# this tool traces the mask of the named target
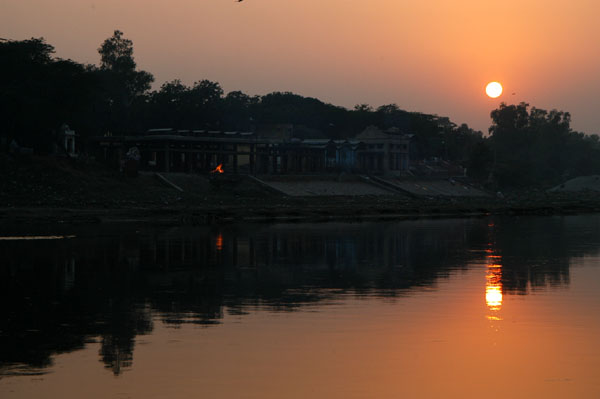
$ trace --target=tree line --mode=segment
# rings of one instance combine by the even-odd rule
[[[529,108],[529,104],[503,105],[491,112],[492,124],[487,137],[465,124],[457,125],[446,117],[403,110],[393,103],[374,108],[364,103],[348,109],[289,92],[275,92],[261,96],[252,96],[240,91],[225,93],[219,83],[201,79],[188,86],[178,79],[162,84],[158,90],[150,90],[155,79],[151,73],[138,69],[134,56],[133,43],[117,30],[98,47],[100,65],[89,65],[54,57],[55,48],[40,37],[22,41],[0,40],[0,85],[2,92],[0,99],[1,134],[6,149],[12,140],[41,152],[46,151],[56,139],[59,127],[66,122],[83,138],[101,135],[142,134],[150,128],[198,129],[236,131],[252,131],[262,124],[293,123],[298,138],[351,138],[372,124],[382,129],[395,128],[414,135],[411,144],[411,159],[418,160],[435,157],[458,163],[467,168],[471,177],[505,186],[516,186],[553,183],[568,176],[600,172],[598,136],[587,136],[571,130],[569,113]]]

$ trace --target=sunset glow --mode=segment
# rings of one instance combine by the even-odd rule
[[[202,79],[218,81],[227,92],[237,90],[253,95],[279,91],[290,91],[345,107],[365,103],[375,107],[393,102],[403,109],[448,116],[456,123],[466,123],[485,132],[489,126],[490,103],[481,100],[482,87],[489,79],[510,81],[525,101],[545,109],[561,109],[572,113],[575,128],[588,133],[596,133],[600,120],[593,104],[600,86],[596,71],[600,68],[600,54],[591,38],[600,36],[600,26],[597,22],[598,3],[585,1],[566,8],[562,2],[535,0],[525,2],[509,1],[500,6],[494,3],[469,0],[458,2],[377,0],[365,2],[339,0],[290,2],[271,0],[234,2],[177,0],[166,2],[134,0],[123,2],[101,0],[83,4],[80,0],[43,1],[4,0],[0,14],[3,38],[19,40],[42,36],[55,46],[59,57],[98,65],[97,46],[117,28],[134,41],[136,63],[156,76],[155,89],[170,80],[181,79],[186,85]]]
[[[405,398],[600,398],[600,111],[599,1],[359,0],[0,0],[0,254],[0,399],[211,398],[314,399]]]

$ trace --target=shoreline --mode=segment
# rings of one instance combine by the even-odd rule
[[[541,198],[528,198],[519,200],[438,198],[409,200],[392,197],[381,198],[367,197],[338,198],[334,197],[314,198],[291,198],[249,199],[237,198],[226,201],[221,197],[216,204],[208,202],[194,206],[187,204],[168,206],[151,205],[143,206],[112,206],[108,204],[101,207],[38,206],[0,207],[0,223],[5,226],[17,225],[82,224],[109,224],[122,223],[176,226],[192,226],[243,223],[292,223],[337,221],[358,222],[364,221],[445,218],[480,217],[496,215],[514,216],[535,215],[566,215],[600,213],[600,195],[593,193],[575,193],[566,196],[546,195]]]
[[[425,189],[419,194],[397,190],[388,190],[390,194],[382,194],[377,184],[355,175],[298,176],[294,175],[277,176],[269,184],[247,175],[223,175],[218,178],[192,174],[170,174],[169,179],[184,191],[178,191],[151,173],[141,173],[134,177],[130,177],[95,162],[85,163],[54,157],[37,157],[18,159],[0,156],[0,164],[6,166],[5,178],[0,180],[0,227],[21,225],[137,223],[176,226],[212,225],[241,222],[258,223],[393,220],[432,218],[479,217],[491,215],[554,215],[600,213],[600,190],[568,191],[569,187],[557,192],[548,192],[539,188],[529,188],[506,192],[499,197],[479,188],[480,195],[435,196]],[[339,195],[323,194],[335,187]],[[283,183],[290,185],[287,190],[276,190]],[[594,178],[590,187],[600,189],[595,184]],[[298,192],[311,192],[313,195],[303,195]],[[577,188],[587,188],[584,183]]]

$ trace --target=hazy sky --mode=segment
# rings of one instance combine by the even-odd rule
[[[290,91],[347,107],[360,103],[377,106],[394,102],[404,109],[448,116],[456,123],[466,123],[485,132],[490,124],[489,113],[502,101],[513,103],[524,101],[540,108],[571,111],[574,129],[590,133],[600,133],[600,115],[597,98],[600,87],[600,23],[598,19],[600,3],[593,0],[506,0],[500,1],[468,0],[245,0],[240,3],[228,0],[0,0],[0,37],[17,40],[42,36],[57,49],[57,56],[98,65],[97,47],[118,28],[134,42],[135,57],[139,67],[154,74],[157,88],[166,81],[179,78],[189,85],[203,78],[219,82],[226,91],[241,90],[249,94],[264,94],[274,91]],[[493,100],[484,96],[485,83],[498,79],[506,90],[500,98]]]

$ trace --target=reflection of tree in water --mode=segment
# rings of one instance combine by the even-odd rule
[[[136,336],[149,332],[153,329],[150,309],[144,309],[132,303],[115,305],[109,315],[110,319],[105,321],[106,330],[102,331],[101,336],[102,336],[100,354],[106,368],[111,369],[115,375],[121,374],[121,369],[132,366],[134,343]]]
[[[589,253],[597,252],[597,243],[600,236],[600,226],[597,218],[586,216],[570,216],[572,217],[522,218],[517,224],[510,218],[496,220],[493,232],[495,248],[502,253],[502,280],[503,290],[508,293],[524,294],[531,290],[568,285],[570,281],[570,265],[572,257],[581,257]]]
[[[34,367],[47,367],[53,354],[79,349],[100,337],[100,355],[102,362],[116,374],[131,366],[136,336],[152,331],[153,317],[175,327],[182,323],[217,324],[225,313],[243,314],[259,307],[286,312],[310,304],[333,300],[343,295],[400,297],[416,287],[429,286],[458,269],[466,268],[470,260],[481,258],[488,241],[489,229],[485,220],[450,220],[394,223],[246,226],[225,226],[219,229],[197,228],[137,232],[101,233],[89,238],[49,242],[21,242],[0,246],[0,256],[8,261],[0,265],[0,373],[11,365],[24,364]],[[527,287],[568,283],[570,257],[596,250],[576,244],[597,240],[598,230],[592,219],[566,219],[530,218],[515,223],[514,219],[498,219],[492,231],[494,250],[502,255],[502,288],[508,292],[524,292]]]
[[[132,304],[137,303],[133,282],[136,274],[119,259],[119,239],[115,240],[47,241],[36,242],[34,247],[31,242],[14,242],[9,246],[0,247],[0,256],[8,261],[0,267],[1,310],[0,329],[0,366],[23,363],[36,367],[45,367],[51,364],[51,355],[83,348],[87,342],[98,336],[103,337],[102,356],[110,362],[114,372],[118,373],[123,364],[115,363],[111,359],[126,359],[125,353],[131,358],[135,336],[152,330],[150,313],[136,308],[130,309]],[[121,353],[121,356],[112,356],[110,352]]]

